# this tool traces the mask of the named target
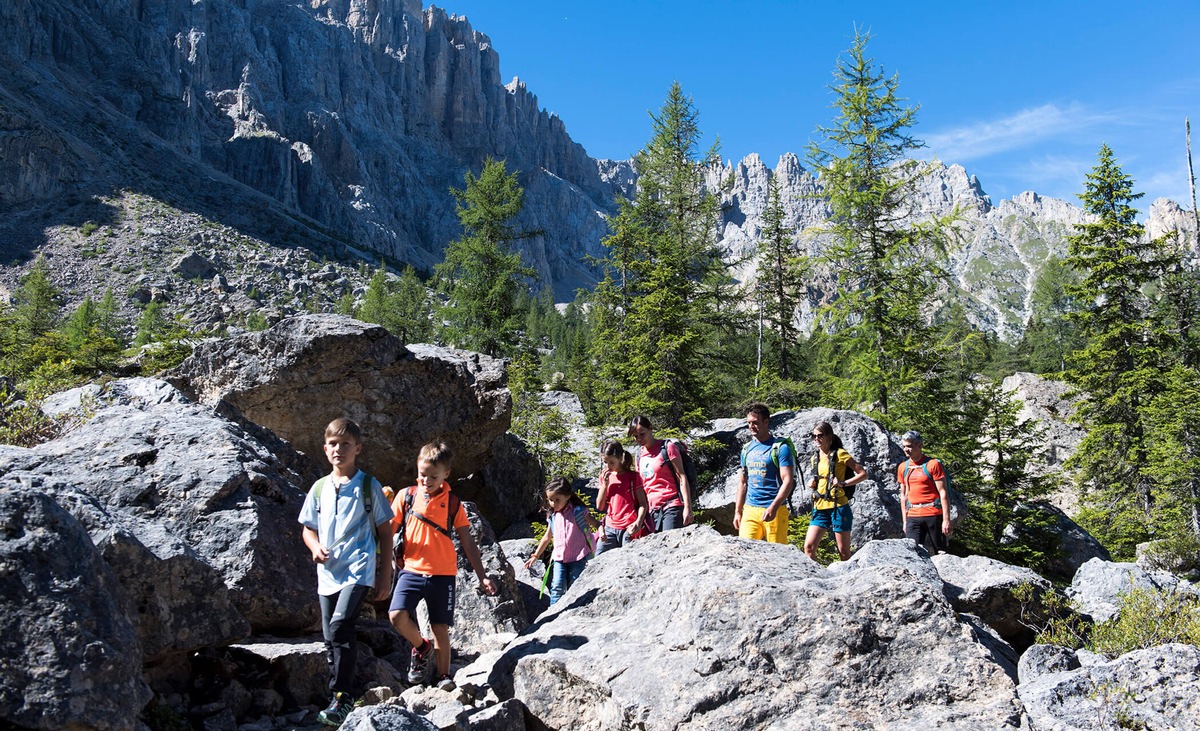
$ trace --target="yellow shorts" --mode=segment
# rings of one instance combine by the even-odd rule
[[[745,505],[743,509],[739,532],[739,537],[755,540],[765,539],[769,542],[784,544],[788,543],[788,526],[789,514],[786,506],[780,506],[771,522],[764,522],[762,518],[766,508]]]

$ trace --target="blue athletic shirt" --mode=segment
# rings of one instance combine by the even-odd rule
[[[747,475],[747,504],[761,508],[769,507],[776,498],[781,487],[779,469],[771,458],[772,446],[781,440],[773,437],[771,443],[764,443],[753,438],[748,448],[743,452],[741,464]],[[788,466],[795,470],[795,460],[791,450],[786,443],[782,443],[778,450],[779,466]]]

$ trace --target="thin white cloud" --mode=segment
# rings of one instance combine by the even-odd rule
[[[1032,146],[1045,140],[1077,134],[1082,131],[1106,123],[1120,121],[1121,115],[1115,112],[1097,113],[1080,104],[1071,104],[1065,107],[1050,103],[1034,108],[1023,110],[1002,119],[980,122],[935,133],[926,137],[926,145],[939,159],[961,163]]]

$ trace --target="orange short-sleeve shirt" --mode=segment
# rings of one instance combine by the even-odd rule
[[[412,511],[419,512],[435,524],[446,527],[451,491],[448,483],[443,483],[443,489],[430,499],[421,488],[412,487],[398,493],[392,504],[394,513],[393,524],[395,530],[399,530],[404,522],[406,546],[404,556],[404,570],[429,576],[444,576],[457,574],[457,552],[452,539],[413,515],[403,515],[405,498],[410,490],[415,492]],[[456,501],[458,509],[453,519],[453,528],[458,529],[470,525],[461,501]]]

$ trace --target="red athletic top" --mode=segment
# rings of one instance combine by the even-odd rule
[[[945,480],[945,473],[939,460],[925,456],[923,463],[913,463],[908,459],[897,467],[897,479],[901,485],[908,484],[908,501],[913,507],[907,510],[907,515],[914,517],[941,515],[943,511],[941,506],[929,505],[940,498],[934,482]],[[926,464],[929,472],[928,477],[920,464]],[[914,507],[919,505],[924,505],[924,507]]]
[[[638,448],[638,470],[641,478],[643,489],[646,494],[650,510],[658,510],[666,507],[683,506],[673,468],[669,463],[668,459],[680,457],[677,444],[663,440],[657,440],[647,448]],[[662,444],[668,444],[664,458]]]
[[[638,473],[630,471],[622,473],[612,472],[608,473],[606,489],[606,511],[605,526],[617,530],[622,530],[631,526],[636,519],[639,505],[636,498],[634,489],[638,479]]]

